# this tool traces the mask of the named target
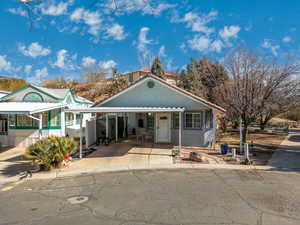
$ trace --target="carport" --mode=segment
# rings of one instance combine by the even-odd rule
[[[180,152],[182,145],[182,114],[185,110],[184,108],[178,107],[92,107],[90,108],[70,108],[65,111],[68,112],[73,112],[80,113],[80,158],[82,158],[82,141],[83,137],[82,126],[82,122],[83,114],[86,113],[105,113],[105,118],[106,123],[105,128],[106,128],[105,133],[107,138],[108,136],[108,117],[111,113],[115,115],[116,125],[116,132],[115,136],[116,142],[118,139],[118,117],[120,114],[124,116],[125,117],[127,113],[152,113],[173,112],[178,112],[179,114],[179,119],[178,140],[178,149]]]

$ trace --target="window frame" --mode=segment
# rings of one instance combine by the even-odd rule
[[[202,130],[204,129],[203,118],[204,112],[202,111],[199,111],[195,112],[185,112],[184,115],[184,129],[189,130]],[[200,115],[200,121],[199,119],[200,125],[200,127],[196,127],[195,124],[195,115]],[[188,127],[187,124],[187,115],[192,115],[191,127]]]

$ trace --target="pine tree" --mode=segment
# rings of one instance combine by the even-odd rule
[[[151,73],[161,78],[165,78],[164,77],[165,72],[164,72],[162,64],[159,58],[160,57],[156,57],[152,65],[151,69]]]

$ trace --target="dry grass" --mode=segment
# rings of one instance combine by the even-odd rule
[[[286,138],[287,134],[281,133],[273,133],[259,132],[255,132],[257,133],[252,133],[248,134],[248,136],[247,140],[250,145],[249,146],[251,155],[251,159],[255,165],[263,165],[267,164],[273,153],[278,147],[285,138]],[[228,143],[230,147],[234,148],[239,149],[239,132],[237,131],[232,131],[234,132],[229,132],[224,135],[221,139],[219,143],[220,144],[224,143]]]

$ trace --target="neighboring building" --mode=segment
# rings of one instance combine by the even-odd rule
[[[145,68],[143,69],[131,72],[124,74],[121,75],[126,78],[126,80],[130,83],[134,82],[145,76],[152,73],[150,68]],[[172,85],[177,85],[180,77],[179,76],[179,75],[173,72],[165,71],[165,80],[169,83],[174,84]]]
[[[33,85],[29,85],[25,87],[10,93],[0,98],[0,113],[2,117],[2,121],[6,121],[6,132],[2,132],[0,136],[0,141],[2,145],[17,146],[27,146],[33,143],[40,138],[45,136],[52,135],[64,136],[67,135],[71,137],[79,137],[78,132],[80,129],[80,114],[72,113],[64,113],[65,109],[71,107],[78,107],[83,108],[90,107],[94,103],[86,99],[75,95],[68,89],[53,89],[40,87]],[[82,127],[85,127],[85,121],[91,119],[91,113],[84,115]]]
[[[125,137],[133,135],[151,140],[156,143],[170,143],[179,146],[179,150],[182,145],[187,146],[205,146],[214,145],[216,134],[216,113],[225,112],[223,108],[211,103],[200,97],[194,95],[153,75],[150,74],[138,80],[116,94],[103,100],[92,107],[84,109],[70,109],[71,112],[92,113],[102,113],[101,122],[96,124],[102,128],[98,134],[112,138]],[[95,136],[94,140],[98,139]]]

